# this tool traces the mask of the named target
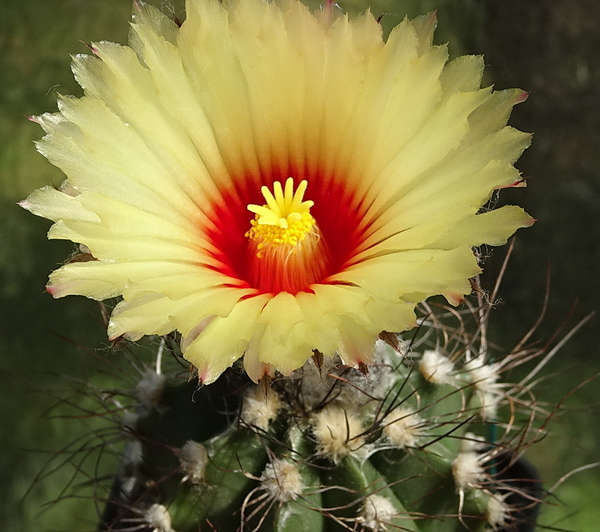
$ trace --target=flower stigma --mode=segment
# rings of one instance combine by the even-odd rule
[[[255,218],[251,221],[251,227],[244,235],[249,239],[248,256],[251,282],[260,289],[269,292],[285,291],[294,294],[303,290],[307,290],[310,284],[320,281],[325,274],[328,262],[324,244],[315,219],[310,213],[310,209],[314,204],[313,200],[303,201],[308,184],[306,180],[301,181],[294,192],[294,180],[291,176],[285,183],[285,189],[279,181],[273,183],[273,192],[266,186],[261,186],[261,192],[266,202],[263,206],[248,204],[247,209],[255,214]]]

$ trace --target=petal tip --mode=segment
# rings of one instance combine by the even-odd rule
[[[51,284],[48,284],[44,290],[55,298],[57,298],[59,293],[59,289]]]
[[[518,93],[515,99],[515,104],[517,104],[525,102],[529,97],[529,92],[525,91],[520,91],[522,92]]]

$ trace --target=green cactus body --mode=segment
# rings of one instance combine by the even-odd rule
[[[509,518],[510,510],[504,503],[503,486],[492,476],[495,451],[501,448],[484,441],[480,435],[501,401],[496,385],[497,367],[477,361],[451,360],[438,351],[410,354],[379,341],[376,359],[366,373],[337,364],[325,369],[313,361],[289,377],[274,380],[267,386],[247,382],[232,372],[222,378],[230,381],[209,394],[211,387],[197,388],[195,384],[174,379],[156,379],[156,389],[138,410],[136,421],[128,423],[130,436],[141,448],[141,460],[127,468],[136,477],[138,497],[127,502],[146,528],[157,532],[240,531],[295,532],[329,532],[346,530],[436,532],[499,530]],[[124,529],[131,519],[106,524],[112,530]],[[221,410],[215,406],[215,397],[228,397]]]

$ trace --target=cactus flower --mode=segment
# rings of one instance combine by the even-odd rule
[[[90,46],[93,55],[76,55],[72,69],[85,94],[81,98],[60,96],[58,113],[33,117],[46,132],[37,149],[67,175],[60,188],[45,187],[32,193],[21,205],[35,214],[54,220],[48,237],[79,243],[82,255],[51,273],[48,290],[55,298],[75,294],[99,300],[120,297],[109,322],[110,338],[181,333],[183,355],[197,367],[200,381],[210,383],[242,356],[249,376],[256,381],[266,374],[290,374],[315,353],[330,357],[337,353],[348,366],[370,362],[378,334],[383,330],[399,332],[415,325],[414,305],[439,293],[455,304],[471,291],[469,279],[481,271],[473,246],[500,245],[519,228],[533,221],[520,207],[484,208],[496,189],[524,184],[513,164],[530,142],[530,136],[505,125],[512,107],[527,97],[521,90],[496,91],[481,87],[483,57],[467,56],[448,62],[447,47],[433,45],[434,16],[402,21],[384,41],[380,25],[369,12],[353,20],[335,14],[331,4],[315,14],[296,0],[268,3],[261,0],[187,0],[186,19],[180,26],[151,6],[136,1],[129,47],[101,41]]]

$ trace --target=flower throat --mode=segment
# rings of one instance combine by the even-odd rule
[[[291,177],[286,180],[284,189],[279,181],[274,183],[272,193],[266,185],[260,189],[267,204],[262,206],[251,204],[247,205],[248,210],[254,213],[255,217],[245,235],[249,239],[248,254],[249,275],[251,284],[262,291],[276,293],[284,291],[294,294],[300,291],[307,290],[311,284],[320,282],[326,274],[328,261],[324,242],[315,219],[310,213],[314,201],[302,201],[308,184],[306,180],[301,181],[294,191],[294,181]]]

